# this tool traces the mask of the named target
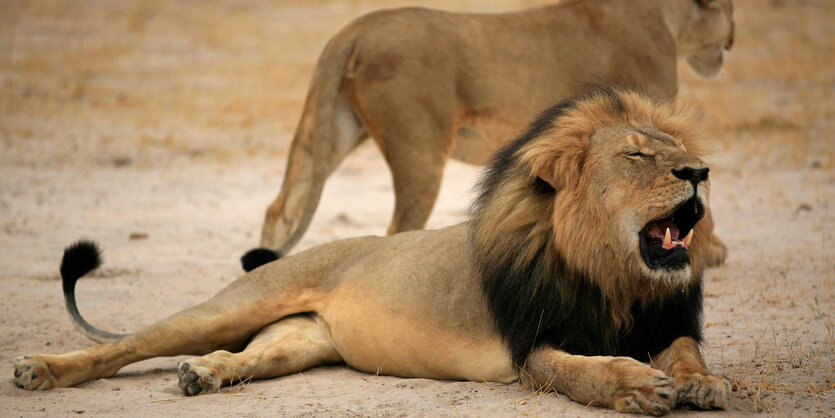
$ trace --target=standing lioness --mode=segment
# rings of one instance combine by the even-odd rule
[[[525,123],[546,107],[571,95],[579,85],[601,79],[618,84],[639,83],[653,100],[668,99],[677,92],[677,57],[685,57],[698,74],[713,75],[721,69],[723,49],[732,46],[733,34],[731,0],[567,0],[551,6],[514,13],[498,14],[462,14],[417,8],[382,11],[359,18],[330,40],[319,59],[291,149],[281,192],[266,212],[259,250],[242,259],[246,271],[289,252],[305,233],[318,204],[325,180],[357,145],[369,136],[374,137],[392,172],[396,203],[388,233],[422,229],[432,211],[440,186],[444,167],[449,157],[474,164],[484,164],[489,156],[520,131]],[[717,265],[724,259],[724,247],[715,239],[708,263]]]
[[[367,372],[412,377],[507,382],[518,380],[533,388],[559,391],[579,402],[630,412],[660,415],[679,405],[719,409],[728,406],[729,384],[708,372],[700,354],[703,262],[710,236],[708,167],[702,162],[691,115],[672,105],[657,106],[635,94],[603,88],[586,97],[564,102],[542,115],[524,135],[500,152],[483,176],[470,222],[435,231],[415,231],[387,237],[364,237],[327,244],[266,265],[236,280],[212,299],[127,336],[109,334],[90,327],[77,312],[74,299],[75,281],[100,264],[95,246],[85,243],[67,249],[61,268],[67,305],[78,328],[101,345],[65,355],[26,355],[15,361],[15,383],[26,390],[63,387],[114,374],[127,364],[147,358],[189,353],[203,356],[184,361],[178,369],[180,389],[188,395],[217,391],[222,385],[253,378],[282,376],[322,364],[341,362]]]

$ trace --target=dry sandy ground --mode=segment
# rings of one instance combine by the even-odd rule
[[[154,359],[127,367],[115,377],[89,382],[74,388],[32,393],[14,388],[10,360],[25,352],[58,353],[90,346],[71,326],[63,307],[57,268],[63,246],[80,237],[96,238],[105,247],[106,267],[78,286],[79,309],[96,325],[113,331],[130,331],[210,297],[240,273],[237,256],[256,244],[263,210],[279,188],[286,151],[315,60],[325,41],[352,18],[377,8],[407,4],[401,1],[170,1],[8,1],[0,2],[0,251],[0,360],[0,414],[12,416],[137,415],[448,415],[604,415],[612,412],[581,406],[555,394],[531,394],[514,385],[404,379],[362,374],[343,367],[321,368],[282,378],[229,387],[217,395],[183,398],[176,387],[175,367],[183,358]],[[710,368],[733,381],[736,415],[765,411],[774,415],[830,415],[835,408],[833,313],[835,300],[835,2],[827,1],[737,1],[737,41],[723,77],[702,81],[682,66],[682,96],[706,111],[706,125],[715,142],[712,158],[713,204],[719,232],[731,249],[728,263],[706,274],[706,355]],[[330,180],[314,224],[298,249],[341,238],[384,232],[393,203],[389,174],[376,149],[371,145],[359,149]],[[452,163],[430,228],[463,221],[477,168]],[[536,5],[543,1],[492,0],[426,4],[461,10],[500,11]]]

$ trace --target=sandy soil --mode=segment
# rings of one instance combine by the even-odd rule
[[[205,299],[241,274],[237,256],[257,243],[263,211],[279,188],[287,149],[316,57],[327,39],[352,18],[377,8],[403,5],[403,1],[362,0],[334,1],[83,1],[0,1],[0,249],[0,361],[8,374],[0,378],[0,414],[11,416],[140,415],[420,415],[606,415],[612,412],[581,406],[555,394],[531,394],[513,385],[392,378],[359,373],[344,367],[321,368],[286,377],[227,388],[217,395],[185,398],[178,393],[174,369],[182,357],[150,360],[130,366],[112,378],[92,381],[74,388],[32,393],[16,389],[11,382],[11,359],[23,353],[58,353],[90,346],[71,326],[63,307],[57,268],[63,246],[82,236],[99,240],[107,252],[105,268],[78,285],[79,308],[94,324],[113,331],[130,331]],[[835,408],[833,313],[835,306],[835,38],[835,4],[829,1],[737,1],[737,42],[721,78],[701,81],[682,65],[682,96],[705,111],[708,131],[715,140],[712,157],[713,203],[718,232],[731,248],[728,263],[706,274],[706,355],[710,368],[733,381],[736,415],[762,411],[776,415],[829,415]],[[372,144],[354,153],[331,179],[313,225],[297,250],[341,238],[384,232],[394,203],[387,169]],[[454,163],[448,169],[441,198],[429,225],[434,228],[463,220],[478,169]],[[536,5],[543,1],[458,1],[455,10],[501,11]],[[425,4],[450,8],[437,0]]]

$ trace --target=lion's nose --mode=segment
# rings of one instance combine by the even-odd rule
[[[673,175],[678,178],[683,180],[692,182],[695,185],[702,181],[708,181],[708,176],[709,168],[705,167],[695,168],[686,166],[684,167],[671,170]]]

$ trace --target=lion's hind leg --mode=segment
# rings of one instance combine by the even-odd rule
[[[302,314],[285,318],[267,326],[257,333],[252,340],[242,352],[237,353],[221,350],[202,357],[193,358],[183,362],[178,369],[179,386],[185,395],[190,396],[206,393],[216,392],[221,386],[249,380],[283,376],[320,365],[340,362],[342,360],[330,341],[322,324],[310,315]]]
[[[111,376],[124,366],[148,358],[186,354],[202,355],[223,349],[235,350],[240,348],[255,334],[278,319],[297,312],[310,310],[304,301],[312,299],[311,292],[299,285],[293,284],[294,278],[288,276],[282,281],[272,282],[264,271],[244,276],[226,288],[210,300],[182,311],[146,327],[115,342],[96,345],[79,351],[57,355],[28,355],[18,358],[14,364],[15,384],[24,389],[44,389],[73,386],[88,380]]]

